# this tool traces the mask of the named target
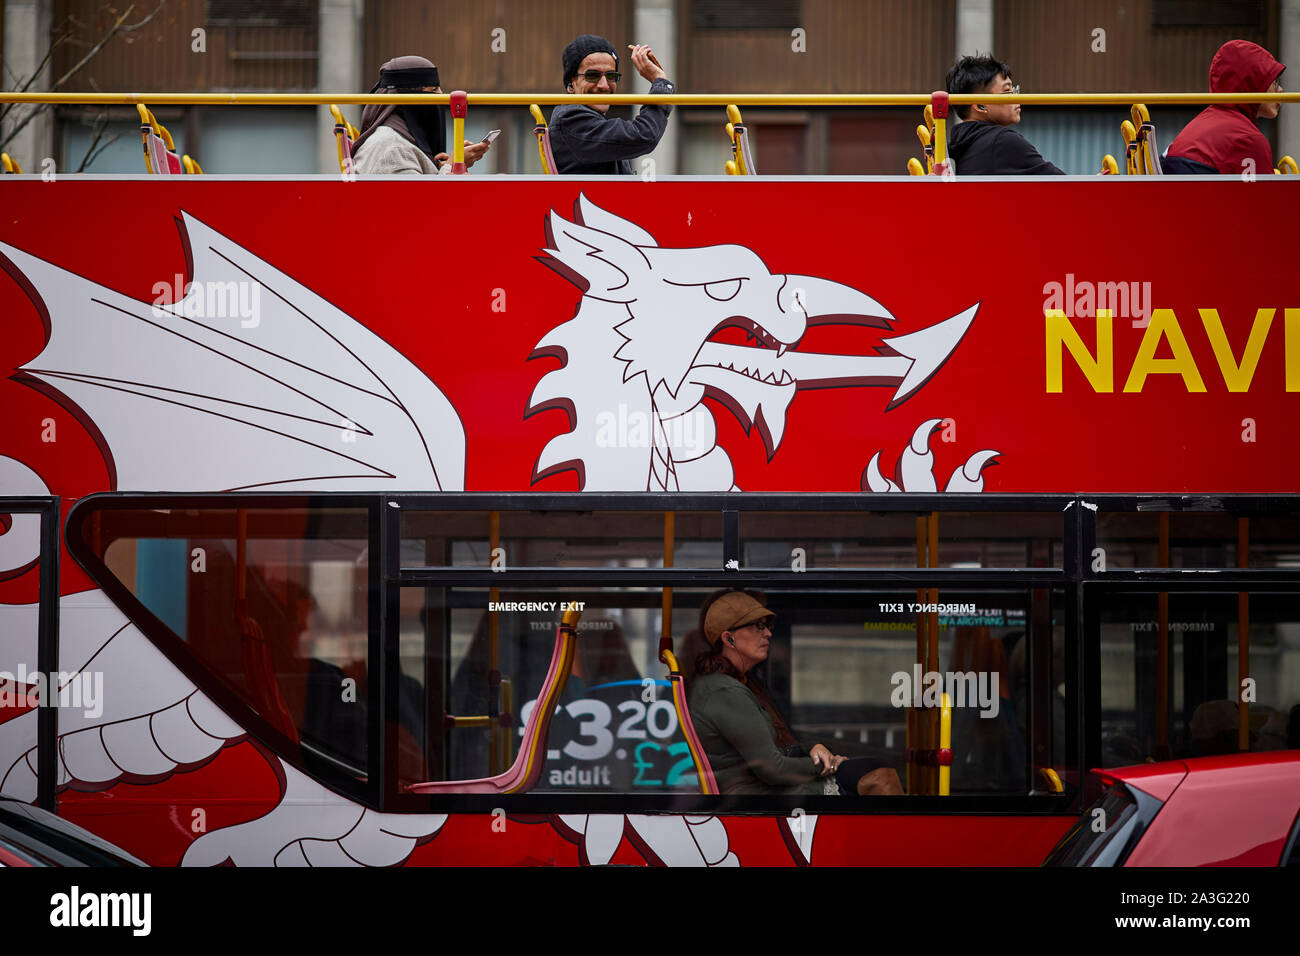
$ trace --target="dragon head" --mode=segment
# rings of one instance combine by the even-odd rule
[[[810,325],[834,322],[890,328],[891,314],[875,300],[853,288],[822,278],[771,272],[755,251],[735,244],[679,248],[662,248],[644,228],[602,209],[580,195],[572,221],[552,211],[547,219],[547,264],[583,291],[585,300],[612,305],[620,344],[612,357],[622,363],[623,382],[642,375],[658,409],[667,417],[693,409],[706,394],[734,412],[746,429],[757,423],[770,458],[780,443],[787,409],[798,388],[848,384],[844,368],[819,368],[814,355],[793,352]],[[741,341],[733,328],[745,333]]]

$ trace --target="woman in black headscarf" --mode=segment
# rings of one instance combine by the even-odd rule
[[[446,125],[447,107],[439,105],[387,105],[369,104],[363,110],[361,131],[352,148],[355,172],[366,174],[418,173],[436,174],[440,166],[451,159],[446,151]],[[441,92],[437,67],[430,60],[417,56],[403,56],[391,60],[382,65],[379,82],[369,92],[396,93]],[[489,144],[465,142],[465,165],[471,166],[486,153]]]

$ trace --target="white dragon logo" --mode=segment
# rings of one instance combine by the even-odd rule
[[[742,245],[664,248],[640,226],[598,207],[581,195],[571,222],[552,210],[547,221],[546,263],[584,292],[576,314],[540,340],[532,356],[558,358],[560,367],[544,375],[533,393],[525,417],[553,407],[566,411],[571,429],[548,442],[535,465],[534,481],[565,470],[575,470],[581,490],[706,491],[735,490],[732,463],[716,440],[716,424],[703,399],[711,397],[733,412],[747,431],[756,426],[770,460],[782,442],[788,408],[800,389],[885,385],[895,389],[889,408],[895,408],[922,387],[949,358],[974,320],[979,305],[917,332],[885,338],[878,356],[813,354],[797,348],[809,327],[828,324],[861,325],[890,330],[895,319],[880,303],[855,289],[820,277],[772,273],[756,253]],[[926,441],[938,421],[924,423],[904,453],[895,482],[881,476],[877,454],[866,475],[871,490],[936,490]],[[982,450],[953,475],[945,491],[982,491],[981,471],[997,452]],[[717,341],[728,327],[744,330],[747,345]]]

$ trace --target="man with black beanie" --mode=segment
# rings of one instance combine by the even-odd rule
[[[550,141],[558,173],[564,174],[613,175],[632,173],[631,159],[652,152],[663,136],[671,109],[670,105],[644,105],[632,121],[608,117],[609,104],[564,104],[554,109],[550,121]],[[621,75],[618,70],[618,56],[609,40],[595,35],[583,35],[574,39],[565,49],[562,56],[564,89],[575,94],[614,93]],[[675,88],[647,45],[631,46],[631,60],[638,73],[651,83],[650,94],[672,94]]]
[[[450,159],[446,151],[446,125],[447,107],[438,105],[385,105],[371,104],[364,107],[360,134],[353,144],[354,170],[362,174],[437,174],[441,165]],[[420,56],[404,56],[387,61],[381,68],[380,79],[370,92],[399,93],[441,92],[437,67],[430,61]],[[466,142],[465,153],[466,165],[471,166],[486,153],[489,144]]]

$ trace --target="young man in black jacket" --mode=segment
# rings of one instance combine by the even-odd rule
[[[558,174],[616,175],[632,173],[631,159],[651,152],[663,137],[671,109],[670,105],[644,105],[632,121],[608,117],[609,104],[563,104],[553,111],[549,126],[549,136]],[[563,54],[564,85],[568,92],[577,94],[614,93],[621,75],[618,71],[618,55],[607,39],[592,35],[581,35],[568,45]],[[676,90],[648,46],[641,45],[631,48],[632,65],[651,85],[650,94],[670,94]]]
[[[1012,82],[1009,67],[990,56],[967,56],[961,58],[947,74],[946,87],[950,94],[990,93],[989,103],[954,108],[962,121],[949,131],[947,149],[958,176],[1063,174],[1062,170],[1043,158],[1025,138],[1011,127],[1021,121],[1021,107],[1002,98],[1020,91]]]

